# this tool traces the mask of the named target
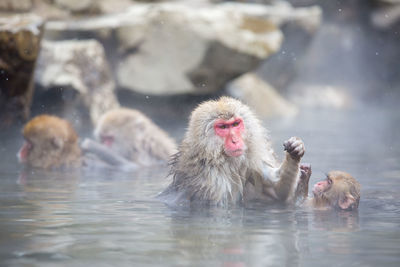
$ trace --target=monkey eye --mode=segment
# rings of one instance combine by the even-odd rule
[[[240,123],[240,121],[235,121],[232,125],[233,127],[237,127]]]
[[[227,127],[228,126],[224,124],[220,124],[219,126],[218,124],[218,128],[222,129],[226,129]]]

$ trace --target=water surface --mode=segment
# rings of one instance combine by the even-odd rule
[[[143,169],[135,173],[78,171],[74,172],[25,172],[16,164],[14,155],[21,138],[13,135],[1,146],[0,191],[0,266],[144,266],[148,265],[169,266],[400,266],[400,146],[398,140],[400,125],[400,111],[359,108],[345,111],[305,111],[295,120],[277,120],[264,122],[270,130],[275,150],[280,158],[283,154],[282,142],[293,135],[303,137],[307,151],[303,161],[312,163],[313,173],[310,183],[323,179],[326,172],[333,169],[340,169],[350,173],[363,184],[359,212],[312,211],[302,208],[256,205],[246,207],[181,210],[171,209],[153,198],[167,184],[166,175],[168,169],[163,167]],[[183,122],[180,129],[168,129],[181,139],[185,126]]]

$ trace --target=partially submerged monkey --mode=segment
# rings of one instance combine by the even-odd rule
[[[170,156],[176,152],[175,142],[165,132],[139,111],[125,108],[120,108],[106,113],[101,117],[94,132],[95,136],[100,143],[87,139],[83,141],[80,148],[78,141],[78,135],[68,121],[55,116],[47,115],[41,115],[34,118],[25,125],[23,132],[25,143],[18,154],[20,162],[27,166],[46,169],[65,168],[75,168],[82,165],[93,168],[115,168],[121,170],[132,170],[140,166],[147,166],[168,161]]]
[[[40,115],[29,121],[23,128],[23,135],[25,142],[17,154],[19,162],[31,167],[47,169],[67,167],[72,168],[80,166],[82,164],[81,157],[81,150],[78,144],[78,136],[70,123],[55,116],[47,115]]]
[[[126,160],[108,149],[92,142],[88,142],[82,146],[85,152],[87,146],[91,148],[89,149],[97,155],[83,153],[79,143],[79,139],[76,132],[68,121],[52,115],[40,115],[27,122],[23,129],[23,136],[25,140],[17,155],[19,162],[29,167],[44,169],[69,169],[78,168],[82,166],[95,167],[105,167],[110,168],[114,167],[127,170],[134,169],[136,166]]]
[[[326,179],[315,184],[312,191],[313,197],[309,198],[306,202],[308,206],[319,208],[332,208],[342,210],[354,210],[358,208],[360,197],[360,185],[356,179],[349,174],[345,172],[341,171],[332,171],[327,174]]]
[[[270,202],[283,202],[288,203],[295,201],[295,192],[300,175],[300,160],[305,152],[304,144],[298,137],[291,137],[285,144],[286,155],[282,164],[278,164],[265,130],[250,108],[239,101],[228,97],[222,97],[217,101],[207,101],[201,104],[192,112],[187,132],[171,164],[172,183],[158,196],[170,205],[181,205],[197,203],[216,205],[226,205],[255,200]]]
[[[102,115],[97,124],[94,133],[96,140],[106,146],[115,153],[120,155],[128,160],[138,164],[146,166],[164,162],[167,163],[172,155],[177,151],[175,142],[168,134],[155,124],[151,120],[138,110],[123,108],[113,110],[109,111]]]

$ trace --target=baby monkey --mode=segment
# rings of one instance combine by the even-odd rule
[[[306,198],[305,205],[318,208],[332,208],[340,210],[355,210],[358,208],[360,197],[360,185],[356,179],[346,172],[340,171],[332,171],[327,174],[326,179],[315,184],[312,191],[313,197]],[[308,189],[308,179],[300,179],[297,187],[299,192],[295,191],[300,195],[306,193]]]

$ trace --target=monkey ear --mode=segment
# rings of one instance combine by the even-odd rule
[[[338,204],[341,209],[346,210],[350,208],[355,203],[355,199],[351,194],[347,193],[345,197],[339,200]]]

